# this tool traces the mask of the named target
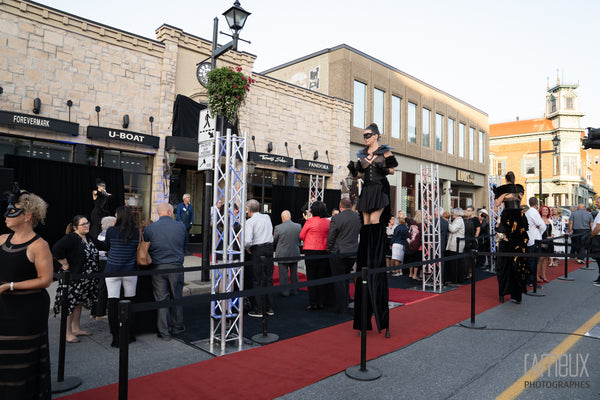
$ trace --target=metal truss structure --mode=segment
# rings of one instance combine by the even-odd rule
[[[495,195],[493,189],[496,187],[501,185],[502,181],[502,176],[494,176],[490,175],[488,178],[489,194],[488,198],[489,200],[489,212],[490,220],[489,222],[490,230],[489,234],[491,235],[490,242],[490,253],[497,253],[497,245],[495,240],[496,226],[496,222],[502,211],[503,205],[499,205],[498,212],[495,212]],[[492,255],[489,260],[490,264],[490,271],[495,273],[496,269],[496,256]]]
[[[247,175],[247,133],[242,137],[231,134],[231,130],[227,129],[226,135],[222,138],[217,131],[215,143],[214,176],[212,218],[212,256],[211,261],[212,265],[225,264],[236,262],[243,262],[245,258],[244,245]],[[215,343],[219,342],[221,354],[225,354],[226,343],[237,342],[238,350],[242,350],[243,336],[243,298],[233,298],[229,299],[212,301],[210,309],[211,332],[210,341],[210,352],[216,354],[213,350]],[[222,293],[229,293],[243,289],[243,268],[239,267],[211,269],[211,294]],[[218,209],[217,205],[220,201],[223,206],[223,210]]]
[[[314,201],[324,201],[325,176],[321,175],[312,175],[311,173],[310,178],[309,193],[308,206],[308,210]]]
[[[422,261],[441,258],[441,238],[440,221],[441,215],[436,215],[440,208],[439,177],[439,166],[431,164],[427,166],[420,165],[420,183],[419,188],[422,207],[421,206],[422,218]],[[423,291],[428,287],[432,287],[434,292],[441,292],[442,286],[441,261],[423,264]]]

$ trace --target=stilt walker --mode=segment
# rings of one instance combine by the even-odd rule
[[[357,210],[362,213],[363,225],[360,232],[360,239],[357,254],[357,270],[363,268],[374,269],[386,267],[385,255],[386,249],[386,242],[385,227],[391,218],[390,201],[390,186],[387,180],[386,175],[394,173],[394,168],[399,164],[391,152],[392,148],[386,145],[379,145],[380,134],[377,125],[373,123],[364,129],[363,136],[366,147],[357,154],[359,160],[355,164],[352,160],[347,166],[352,175],[362,179],[364,183],[357,204]],[[370,275],[368,282],[368,293],[362,293],[362,285],[355,285],[354,329],[361,329],[361,303],[363,296],[367,295],[370,300],[367,304],[368,322],[367,329],[371,331],[371,315],[374,313],[378,331],[386,329],[386,337],[390,337],[389,326],[389,299],[387,274],[384,272]]]

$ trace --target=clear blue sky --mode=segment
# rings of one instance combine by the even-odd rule
[[[543,117],[547,83],[555,85],[558,74],[564,83],[578,83],[581,108],[586,114],[582,121],[582,127],[600,127],[600,65],[596,24],[600,14],[600,0],[508,0],[500,1],[450,0],[410,1],[402,0],[340,1],[306,0],[299,2],[280,0],[240,0],[242,7],[252,13],[239,37],[250,40],[251,44],[240,42],[239,50],[257,55],[254,71],[259,72],[320,50],[344,43],[370,55],[428,83],[488,113],[490,123]],[[212,40],[213,18],[218,16],[220,31],[229,31],[222,13],[233,4],[233,0],[173,0],[169,2],[154,0],[105,0],[101,2],[62,0],[40,0],[42,4],[133,33],[155,39],[155,30],[164,23],[180,28],[193,35]],[[219,43],[226,43],[230,39],[220,34]]]

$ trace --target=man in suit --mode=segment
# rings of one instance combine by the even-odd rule
[[[331,218],[330,228],[327,239],[327,250],[331,254],[355,253],[358,246],[358,239],[361,227],[361,222],[359,214],[351,209],[352,204],[349,198],[342,198],[339,204],[339,213]],[[330,259],[331,276],[342,275],[350,273],[356,260],[356,255],[348,257],[334,257]],[[348,290],[349,286],[347,279],[346,281],[339,281],[334,283],[335,297],[335,312],[342,313],[346,311],[349,298]]]
[[[282,223],[274,227],[274,236],[275,258],[294,257],[300,257],[300,252],[299,248],[300,242],[299,235],[301,231],[301,225],[292,221],[290,211],[284,210],[281,214]],[[298,283],[297,261],[284,261],[278,263],[280,281],[280,285],[284,285]],[[290,291],[285,290],[279,294],[284,297],[289,296]],[[291,291],[291,295],[296,295],[298,292],[297,288]],[[288,277],[289,270],[289,279]]]

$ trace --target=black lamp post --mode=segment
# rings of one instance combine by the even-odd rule
[[[539,178],[539,189],[538,193],[539,201],[541,207],[542,201],[542,154],[547,153],[552,153],[557,156],[559,147],[561,140],[556,133],[552,140],[553,150],[549,150],[541,151],[541,138],[539,138],[539,148],[538,152],[539,164],[539,172],[538,170]]]
[[[213,37],[211,55],[211,69],[216,69],[216,59],[229,50],[237,51],[237,46],[239,38],[239,32],[244,26],[247,18],[251,13],[244,10],[240,5],[239,1],[236,0],[233,6],[223,13],[232,32],[232,41],[220,47],[217,47],[218,33],[218,17],[214,17],[213,32]],[[203,224],[202,247],[202,265],[207,267],[210,263],[210,248],[209,241],[211,237],[210,226],[211,222],[210,218],[211,211],[213,183],[213,171],[208,169],[205,173],[205,187],[203,207]],[[208,271],[203,271],[201,281],[206,281],[210,280]],[[224,118],[220,117],[220,126],[221,132],[224,128]]]

